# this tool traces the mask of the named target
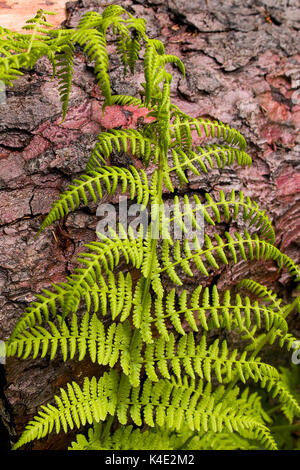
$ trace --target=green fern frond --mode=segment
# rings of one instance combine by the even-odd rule
[[[22,28],[29,33],[12,33],[2,27],[0,31],[1,46],[0,50],[4,57],[0,57],[0,78],[6,84],[12,86],[12,81],[23,75],[22,68],[32,68],[41,57],[46,56],[52,61],[54,56],[61,46],[61,43],[51,39],[53,30],[49,29],[52,25],[47,22],[46,15],[54,15],[55,13],[42,10],[39,10],[33,19],[27,20],[26,25]]]
[[[99,28],[101,29],[103,19],[101,15],[97,12],[93,11],[91,11],[84,13],[81,17],[78,25],[78,29],[91,29],[95,28],[95,29]]]
[[[197,384],[193,381],[184,380],[180,382],[175,379],[167,380],[161,380],[154,384],[146,380],[141,387],[132,388],[126,377],[122,376],[122,381],[115,370],[106,373],[98,380],[94,377],[90,379],[86,378],[81,389],[75,382],[68,384],[66,390],[61,389],[61,396],[55,396],[56,406],[50,405],[42,406],[37,416],[29,422],[23,434],[14,447],[14,450],[35,439],[40,439],[44,437],[55,428],[56,432],[77,428],[88,423],[104,421],[108,415],[115,416],[121,425],[127,425],[130,416],[135,425],[140,426],[143,422],[151,428],[156,424],[166,428],[179,430],[184,422],[192,430],[210,430],[222,432],[223,429],[234,430],[238,432],[245,430],[252,432],[267,448],[276,449],[276,444],[260,416],[251,404],[251,400],[246,401],[244,397],[237,398],[237,389],[230,394],[224,394],[224,388],[219,388],[212,393],[210,384],[204,387],[201,381]],[[234,396],[238,406],[230,406]]]
[[[113,95],[111,98],[110,105],[128,106],[133,105],[131,106],[136,106],[140,108],[145,108],[145,105],[143,101],[137,98],[127,95]],[[106,108],[107,104],[105,101],[103,105],[103,110]]]
[[[264,387],[270,393],[273,398],[277,398],[280,402],[284,410],[285,414],[291,418],[296,417],[300,418],[300,406],[299,393],[296,397],[291,391],[288,383],[282,379],[278,381],[271,378],[265,377],[260,386]]]
[[[123,231],[121,239],[115,232],[113,240],[103,235],[103,241],[91,243],[85,246],[91,251],[79,255],[78,261],[82,264],[83,268],[77,268],[64,285],[63,289],[58,287],[59,294],[51,293],[52,305],[58,299],[64,313],[68,314],[77,310],[81,299],[85,300],[88,310],[93,300],[94,306],[94,311],[98,311],[100,303],[105,314],[107,305],[106,292],[112,297],[114,290],[121,299],[125,296],[123,286],[120,292],[113,282],[108,288],[102,276],[102,270],[110,277],[110,272],[118,263],[122,253],[126,262],[136,267],[142,267],[142,271],[145,277],[149,269],[145,253],[150,253],[145,240],[141,237],[137,238],[129,237]],[[215,290],[210,304],[208,290],[204,290],[203,304],[198,302],[202,287],[198,287],[191,297],[191,304],[187,307],[185,290],[180,298],[181,308],[175,308],[175,292],[174,288],[167,296],[165,307],[163,299],[160,294],[152,301],[155,308],[155,323],[158,330],[162,335],[166,332],[165,319],[169,317],[176,330],[183,335],[182,321],[186,321],[197,332],[197,323],[193,311],[197,311],[198,319],[204,329],[208,329],[205,309],[211,310],[214,327],[218,327],[222,322],[228,329],[232,326],[233,319],[228,313],[232,308],[236,316],[234,320],[245,332],[251,327],[250,313],[252,309],[250,300],[246,297],[243,304],[238,296],[235,305],[231,305],[229,291],[224,297],[224,303],[223,308],[219,300],[219,295]],[[257,323],[257,328],[261,327],[263,317],[268,331],[273,328],[270,339],[271,343],[279,336],[281,345],[286,343],[291,346],[293,339],[288,336],[287,326],[281,311],[277,312],[272,308],[255,303],[253,309]],[[139,306],[141,301],[137,291],[133,294],[130,279],[127,274],[128,287],[126,291],[127,306],[122,319],[127,318],[131,308],[131,298],[135,297],[135,321],[136,327],[140,327],[142,322],[144,328],[149,329],[154,320],[151,315],[146,320],[146,315],[142,316],[143,310]],[[47,305],[51,305],[50,301],[47,296],[42,302],[33,305],[25,314],[17,326],[16,333],[26,326],[33,326],[36,320],[40,323],[40,316],[44,311],[46,320],[50,317]],[[167,264],[168,273],[172,279],[181,282],[172,266]],[[156,276],[158,271],[163,272],[167,267],[160,268],[159,263],[152,274],[153,282],[160,281]],[[143,285],[138,283],[137,288],[142,296]],[[224,317],[221,321],[217,313],[219,308]],[[241,308],[245,316],[245,326],[242,319]],[[197,260],[197,266],[201,267],[203,273],[204,262],[201,266]],[[166,260],[162,256],[162,264],[166,266]],[[116,317],[112,308],[112,317]],[[179,321],[182,314],[184,319]],[[189,265],[185,266],[187,272]],[[140,321],[136,320],[138,314]],[[148,339],[152,340],[151,334]],[[152,300],[148,306],[151,307]]]
[[[180,59],[176,56],[171,54],[164,54],[161,60],[162,64],[172,63],[176,65],[180,71],[183,77],[184,79],[185,77],[185,69],[184,65]]]
[[[269,308],[274,310],[280,311],[283,316],[284,314],[284,307],[281,305],[283,301],[282,299],[277,297],[277,294],[270,289],[258,282],[252,279],[244,279],[237,284],[237,288],[242,288],[246,289],[260,298],[268,302]]]
[[[20,69],[25,68],[32,68],[35,64],[42,56],[50,54],[48,46],[43,43],[39,43],[29,54],[27,51],[14,54],[6,54],[6,57],[0,57],[0,79],[6,84],[12,86],[12,81],[23,75]]]
[[[131,165],[129,169],[116,167],[104,166],[97,168],[97,171],[90,170],[84,175],[74,180],[68,186],[66,191],[61,194],[58,200],[53,203],[50,211],[39,229],[39,233],[54,222],[64,217],[77,208],[81,203],[88,205],[88,198],[91,198],[95,203],[103,198],[103,189],[108,194],[114,194],[120,185],[123,194],[128,190],[131,199],[137,198],[137,203],[147,206],[151,191],[148,185],[148,179],[143,169],[138,170]]]
[[[160,325],[164,324],[166,333],[165,321],[167,320],[171,322],[176,331],[181,334],[186,334],[182,324],[186,323],[194,332],[201,328],[206,332],[213,328],[224,328],[229,331],[237,328],[247,340],[253,341],[253,337],[250,332],[250,329],[261,329],[263,324],[267,332],[274,327],[276,329],[275,336],[285,335],[287,332],[287,326],[286,322],[280,313],[275,312],[264,305],[260,305],[256,300],[253,304],[247,296],[243,299],[238,295],[232,298],[229,290],[225,291],[222,297],[218,292],[215,286],[211,292],[207,287],[203,291],[200,285],[188,296],[187,292],[185,289],[178,298],[178,307],[175,291],[173,288],[161,302],[157,302],[156,315],[156,321],[160,326],[160,329],[157,325],[158,331],[164,336]]]
[[[88,161],[85,174],[73,180],[53,204],[39,231],[90,201],[97,203],[105,194],[125,193],[150,213],[150,225],[108,226],[108,232],[96,234],[100,240],[88,243],[77,258],[78,266],[64,282],[43,290],[24,312],[6,344],[6,356],[42,358],[49,354],[51,361],[59,354],[63,360],[88,358],[106,371],[101,377],[85,378],[82,384],[70,383],[55,396],[55,403],[44,405],[30,422],[14,448],[45,437],[50,433],[78,429],[87,424],[94,426],[86,436],[79,434],[69,449],[117,449],[152,448],[189,449],[226,448],[230,449],[277,448],[269,427],[272,421],[258,393],[250,393],[248,384],[279,401],[279,407],[290,422],[300,415],[300,405],[291,376],[264,362],[259,356],[263,347],[277,340],[280,348],[292,349],[296,340],[289,330],[286,318],[296,308],[300,309],[300,296],[286,305],[269,289],[253,280],[245,279],[235,287],[250,291],[250,297],[228,290],[220,292],[214,284],[192,288],[166,286],[167,277],[177,286],[183,286],[183,278],[199,272],[207,277],[227,265],[245,262],[271,260],[287,270],[297,283],[300,279],[300,267],[275,246],[275,234],[270,220],[253,200],[233,190],[227,197],[222,190],[214,197],[206,193],[203,204],[197,195],[169,198],[178,185],[189,184],[189,176],[233,165],[250,166],[252,160],[246,149],[246,141],[240,132],[217,120],[189,116],[171,102],[172,65],[185,77],[185,68],[178,56],[166,54],[163,42],[147,37],[144,18],[135,18],[120,5],[110,4],[100,13],[88,11],[74,29],[52,28],[46,17],[50,13],[40,9],[34,18],[28,21],[21,35],[0,27],[0,80],[9,85],[23,73],[21,69],[33,67],[41,57],[48,57],[53,67],[53,76],[57,76],[63,121],[68,110],[75,54],[78,45],[94,67],[96,80],[104,99],[102,111],[110,105],[142,108],[146,119],[137,129],[113,129],[102,132]],[[108,43],[112,38],[125,74],[134,71],[138,61],[142,61],[145,80],[138,92],[141,98],[111,94]],[[116,152],[125,152],[150,169],[151,180],[143,169],[109,166]],[[226,232],[222,235],[204,233],[203,221],[212,226],[236,220],[236,225],[243,224],[243,234]],[[230,340],[229,331],[242,341],[242,348],[237,348]],[[171,214],[164,203],[164,192],[173,205]]]
[[[106,31],[111,26],[113,26],[114,32],[119,29],[123,26],[125,22],[123,18],[122,17],[123,13],[129,16],[125,9],[119,5],[108,5],[104,10],[102,14],[102,18],[103,18],[101,27],[103,31]]]
[[[193,434],[189,437],[189,439],[185,448],[187,450],[223,450],[257,450],[258,445],[253,438],[253,433],[245,431],[240,435],[234,432],[228,432],[224,431],[220,433],[212,432]]]
[[[75,49],[73,43],[70,41],[66,41],[61,47],[58,53],[54,56],[55,68],[55,74],[58,78],[59,84],[58,90],[62,104],[62,110],[63,116],[62,121],[64,121],[67,112],[72,81],[74,53]]]
[[[133,293],[133,282],[130,273],[124,275],[121,271],[117,280],[111,271],[107,271],[107,281],[101,275],[98,282],[90,287],[86,282],[80,292],[80,297],[84,299],[88,314],[93,303],[93,313],[100,313],[104,316],[109,313],[113,319],[119,316],[122,323],[130,314],[132,309]],[[28,328],[32,328],[36,325],[41,325],[51,319],[59,318],[59,312],[63,311],[66,300],[70,292],[70,286],[66,283],[52,284],[52,288],[54,292],[44,289],[41,294],[37,295],[37,299],[28,306],[11,333],[8,345],[13,342],[24,333],[26,336]],[[75,311],[78,306],[79,301],[77,299],[76,306]]]
[[[275,312],[279,313],[284,320],[297,304],[299,297],[294,300],[291,304],[282,305],[282,299],[278,298],[276,294],[265,286],[251,279],[244,279],[238,283],[237,287],[246,289],[253,293],[263,300],[263,302],[267,304],[268,308]],[[292,334],[287,331],[283,332],[276,329],[276,325],[266,334],[262,334],[255,339],[251,345],[247,346],[247,351],[256,350],[261,350],[264,345],[268,342],[272,345],[277,338],[279,341],[279,345],[281,348],[285,347],[289,351],[297,340]]]
[[[77,260],[83,267],[75,269],[73,274],[68,279],[68,288],[64,303],[64,314],[66,315],[72,311],[76,311],[83,293],[87,286],[92,287],[96,284],[101,275],[102,270],[107,273],[113,270],[116,265],[118,265],[121,253],[123,255],[127,264],[130,263],[132,267],[140,268],[143,260],[143,240],[142,236],[135,238],[134,234],[130,232],[130,226],[127,234],[120,224],[119,226],[120,236],[109,227],[111,237],[98,233],[98,236],[103,240],[100,242],[92,242],[84,246],[90,250],[88,253],[80,253]],[[141,226],[139,230],[141,232],[143,227]]]
[[[143,36],[142,33],[136,31],[129,40],[126,41],[126,48],[125,48],[127,55],[127,59],[126,63],[128,63],[131,73],[133,74],[135,69],[135,65],[139,58],[139,53],[141,49],[141,40]]]
[[[117,50],[121,58],[124,68],[124,75],[128,74],[127,73],[127,66],[129,66],[130,71],[133,75],[135,69],[135,65],[139,58],[139,52],[141,51],[143,39],[146,39],[145,28],[145,19],[138,19],[127,13],[129,17],[124,23],[119,23],[115,26],[118,31],[118,46]]]
[[[197,222],[197,213],[202,214],[206,223],[215,226],[215,222],[220,223],[223,218],[227,223],[232,220],[236,220],[241,212],[244,222],[248,222],[248,225],[253,227],[260,232],[261,237],[273,244],[275,240],[275,233],[270,220],[265,211],[261,211],[255,201],[253,201],[248,197],[245,198],[243,192],[237,193],[233,190],[227,200],[224,193],[221,189],[218,194],[218,198],[213,199],[207,192],[205,196],[207,203],[205,204],[201,202],[197,194],[194,194],[191,200],[186,194],[181,202],[178,196],[174,196],[174,202],[173,206],[174,216],[169,219],[169,223],[173,222],[180,227],[183,233],[187,233],[191,229],[185,225],[188,221],[193,228],[201,230],[202,227]]]
[[[290,424],[292,423],[295,417],[299,415],[300,397],[299,388],[299,370],[296,364],[292,364],[290,368],[284,367],[280,367],[280,375],[281,381],[285,389],[294,397],[294,401],[292,407],[289,401],[282,404],[281,408],[284,414],[287,418]],[[295,407],[295,401],[299,405]],[[294,411],[296,407],[296,412]]]
[[[131,336],[130,324],[127,322],[118,324],[112,323],[106,332],[103,323],[99,320],[95,314],[90,318],[87,312],[83,317],[79,324],[77,317],[74,313],[69,325],[58,316],[58,326],[52,321],[45,322],[43,326],[38,325],[16,336],[14,340],[8,343],[6,350],[8,357],[16,355],[20,358],[26,359],[31,353],[34,358],[39,357],[43,358],[50,353],[50,359],[53,359],[59,351],[62,353],[63,360],[72,359],[78,354],[78,361],[82,360],[88,353],[92,361],[104,365],[109,364],[112,368],[118,360],[121,353],[120,361],[123,363],[122,350],[125,356],[127,354]]]
[[[187,183],[188,181],[187,177],[183,171],[189,170],[193,173],[199,176],[201,171],[205,173],[214,168],[214,160],[216,160],[217,166],[220,170],[226,166],[232,165],[236,162],[237,164],[242,166],[251,165],[252,161],[250,156],[243,150],[242,150],[227,146],[210,145],[203,147],[197,146],[194,151],[191,149],[184,150],[181,148],[172,148],[172,155],[174,166],[167,169],[168,173],[175,171],[181,183]]]
[[[238,350],[233,350],[230,354],[225,340],[219,348],[219,339],[215,340],[208,348],[207,343],[207,336],[203,334],[199,343],[196,342],[193,333],[182,336],[176,344],[174,335],[170,334],[167,342],[161,338],[146,346],[144,360],[146,373],[151,380],[155,382],[158,381],[158,374],[169,380],[171,373],[179,379],[185,374],[194,379],[198,376],[210,383],[214,377],[220,383],[227,383],[231,381],[233,373],[236,371],[240,380],[244,383],[250,379],[256,382],[270,377],[274,381],[279,380],[279,375],[275,368],[250,357],[245,352],[238,358]],[[138,384],[133,383],[134,386]]]
[[[22,29],[31,31],[29,44],[28,47],[27,52],[30,53],[36,39],[44,38],[44,36],[49,31],[44,29],[54,26],[48,22],[46,16],[49,15],[54,15],[57,13],[49,12],[45,11],[41,9],[37,13],[34,18],[27,20],[25,25]]]
[[[121,427],[111,434],[107,435],[105,432],[105,426],[101,423],[95,423],[93,428],[89,428],[87,437],[81,434],[76,435],[76,440],[71,443],[69,450],[102,450],[106,449],[117,450],[148,450],[155,449],[160,450],[173,449],[175,445],[172,445],[176,440],[176,434],[158,429],[142,431],[140,428],[136,429],[131,425]]]
[[[178,308],[175,307],[174,288],[161,303],[154,302],[157,318],[142,312],[142,320],[134,322],[140,332],[135,335],[134,348],[131,343],[132,333],[127,319],[131,313],[135,316],[135,305],[140,305],[140,300],[137,294],[139,285],[133,294],[131,277],[120,274],[117,286],[111,273],[109,286],[103,282],[96,294],[97,298],[97,310],[101,304],[102,315],[106,315],[108,308],[114,321],[119,315],[123,323],[113,324],[106,330],[95,313],[90,317],[87,311],[79,325],[75,314],[71,317],[70,326],[57,315],[58,325],[47,319],[43,327],[39,325],[17,332],[7,345],[7,356],[16,355],[25,359],[32,353],[34,359],[41,353],[41,357],[45,356],[50,348],[51,359],[60,349],[64,360],[73,359],[77,352],[81,361],[88,352],[92,361],[104,365],[109,364],[112,368],[119,359],[124,373],[130,377],[130,381],[135,385],[139,384],[141,367],[145,367],[145,371],[151,380],[158,381],[157,373],[169,379],[171,370],[179,379],[183,370],[194,379],[196,375],[210,382],[212,371],[219,382],[230,381],[235,367],[240,379],[244,382],[250,378],[256,382],[266,376],[276,379],[278,375],[275,369],[244,353],[238,359],[236,350],[230,353],[225,340],[219,348],[218,339],[208,348],[206,335],[204,332],[198,345],[192,332],[187,335],[182,325],[185,321],[196,332],[201,328],[205,331],[215,328],[223,328],[229,331],[236,329],[250,338],[249,330],[264,327],[268,331],[275,329],[277,335],[287,332],[287,325],[284,319],[278,314],[257,303],[251,304],[247,297],[243,303],[238,295],[233,300],[227,290],[221,302],[216,287],[210,295],[208,288],[204,290],[203,297],[200,303],[199,296],[202,289],[198,288],[192,293],[188,303],[187,291],[183,291],[178,300]],[[183,336],[177,343],[173,334],[168,333],[164,324],[165,332],[159,339],[145,336],[145,324],[148,324],[151,332],[151,324],[159,321],[161,326],[156,328],[160,331],[162,322],[170,321],[174,327]],[[143,353],[142,348],[144,340],[147,344]]]
[[[104,32],[94,29],[81,28],[73,32],[71,39],[74,44],[78,44],[83,47],[83,51],[88,57],[91,62],[95,61],[94,70],[98,85],[102,92],[108,103],[110,103],[111,91],[110,81],[108,71],[108,64],[109,60],[106,45],[106,38]]]
[[[149,107],[151,102],[151,98],[153,94],[154,89],[153,84],[156,76],[159,75],[158,72],[161,65],[160,55],[155,47],[159,44],[154,40],[148,40],[146,45],[146,49],[144,59],[145,69],[144,67],[145,81],[146,81],[145,86],[145,106]],[[163,47],[162,43],[159,47]]]
[[[15,326],[13,331],[10,336],[9,342],[14,340],[17,336],[28,328],[37,324],[41,325],[43,321],[48,321],[51,317],[55,317],[57,313],[57,308],[63,306],[63,299],[66,294],[65,287],[67,286],[64,282],[59,284],[52,284],[52,288],[55,292],[52,292],[47,289],[43,289],[41,294],[36,294],[37,300],[33,301],[26,309],[22,316],[20,317]]]
[[[103,11],[102,16],[93,12],[86,13],[80,21],[78,30],[73,32],[71,38],[74,43],[84,47],[83,50],[91,61],[95,61],[94,69],[98,84],[105,98],[107,104],[111,104],[111,90],[108,69],[108,56],[106,46],[106,35],[108,28],[112,27],[114,33],[118,38],[118,50],[121,56],[124,67],[124,71],[126,74],[126,67],[128,62],[132,72],[134,69],[134,65],[138,57],[138,53],[141,47],[140,43],[145,34],[145,26],[143,21],[135,21],[121,6],[115,5],[110,5]],[[133,29],[136,33],[133,39],[131,39],[130,29]],[[130,18],[126,20],[121,17],[125,12]]]
[[[227,232],[225,233],[226,241],[217,234],[214,237],[217,243],[215,245],[207,234],[204,235],[205,246],[203,249],[199,240],[195,235],[191,244],[186,238],[182,251],[179,240],[177,240],[172,248],[172,253],[173,261],[171,258],[170,248],[171,244],[169,240],[163,240],[162,259],[162,266],[158,273],[167,272],[171,280],[177,285],[181,285],[182,283],[175,271],[175,267],[180,267],[189,276],[194,276],[190,266],[192,261],[198,270],[203,274],[207,276],[209,275],[207,268],[218,270],[220,266],[217,261],[217,256],[222,264],[229,264],[228,254],[230,253],[232,260],[235,264],[238,262],[238,256],[245,261],[273,259],[278,265],[279,269],[285,267],[296,280],[300,278],[300,269],[293,260],[283,253],[272,244],[259,238],[257,234],[250,236],[246,230],[244,237],[235,232],[235,239]]]
[[[191,149],[193,140],[192,135],[192,131],[195,131],[200,138],[204,137],[209,138],[216,138],[232,146],[237,145],[240,150],[244,151],[247,145],[245,140],[241,133],[220,121],[212,121],[212,120],[199,117],[196,119],[182,112],[176,105],[172,104],[171,107],[171,117],[174,116],[174,120],[171,127],[173,132],[173,139],[172,147],[178,146],[177,145],[186,149]]]

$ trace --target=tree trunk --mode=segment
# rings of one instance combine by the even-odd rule
[[[83,13],[90,10],[101,12],[108,3],[119,3],[134,15],[147,19],[147,31],[150,37],[162,40],[168,53],[178,55],[186,66],[187,75],[184,81],[175,70],[172,85],[172,99],[182,110],[195,117],[208,117],[219,120],[241,131],[248,144],[247,150],[253,159],[252,168],[215,170],[201,178],[194,176],[182,192],[196,191],[201,195],[205,192],[242,190],[265,210],[272,220],[277,235],[276,246],[299,262],[300,192],[299,156],[300,93],[299,8],[297,0],[230,0],[226,2],[219,0],[161,0],[112,2],[105,0],[81,0],[67,4],[67,27],[74,27]],[[61,109],[56,80],[51,81],[51,67],[46,59],[40,60],[33,70],[25,73],[6,93],[6,104],[0,104],[0,219],[1,241],[0,266],[0,339],[7,339],[17,320],[35,294],[57,282],[64,281],[76,265],[76,257],[85,242],[96,240],[95,229],[97,221],[94,205],[89,209],[83,207],[48,229],[35,239],[34,235],[52,203],[75,175],[82,172],[100,131],[110,126],[133,126],[137,119],[136,114],[114,106],[102,117],[102,99],[90,65],[79,50],[76,54],[73,84],[67,117],[61,125]],[[0,428],[0,447],[9,447],[41,404],[51,399],[66,382],[79,379],[84,368],[84,375],[92,374],[97,366],[84,362],[42,359],[25,361],[14,358],[6,361],[0,376],[0,414],[2,421]],[[274,289],[287,300],[291,300],[295,286],[285,270],[278,272],[273,263],[241,263],[228,271],[221,269],[208,282],[215,282],[220,288],[234,283],[242,276],[248,275]],[[111,81],[113,93],[137,95],[139,83],[143,81],[142,69],[138,67],[136,76],[123,78],[120,65],[113,56],[111,60]],[[65,448],[70,439],[71,434],[43,440],[28,447],[32,449]],[[291,316],[290,325],[293,335],[300,337],[299,320]],[[269,358],[277,363],[290,359],[277,356],[272,349]],[[123,155],[123,161],[116,159],[114,165],[130,163],[130,156]],[[202,281],[198,275],[192,282]]]

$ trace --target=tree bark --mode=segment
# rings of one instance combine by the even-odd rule
[[[253,159],[252,168],[217,169],[202,177],[192,176],[189,184],[180,191],[187,193],[194,191],[201,195],[205,191],[213,194],[218,190],[242,190],[259,204],[272,219],[277,236],[275,245],[299,263],[300,193],[299,156],[300,92],[299,8],[297,0],[229,0],[225,2],[218,0],[160,0],[112,2],[105,0],[82,0],[68,3],[65,27],[74,27],[83,13],[90,10],[101,12],[108,3],[119,3],[133,14],[146,19],[148,36],[164,41],[167,53],[178,55],[186,65],[187,75],[185,80],[173,69],[172,99],[182,110],[195,117],[204,116],[219,120],[241,131],[248,144],[247,150]],[[6,93],[6,104],[0,104],[0,229],[1,233],[0,272],[0,339],[7,339],[20,315],[41,289],[64,280],[76,266],[76,257],[85,243],[96,239],[96,206],[83,207],[48,229],[35,239],[34,235],[52,203],[75,175],[82,172],[100,131],[111,126],[134,126],[137,119],[135,112],[113,107],[103,117],[101,110],[102,98],[92,72],[92,67],[78,50],[75,60],[74,75],[69,111],[65,120],[61,125],[61,108],[55,79],[51,81],[51,66],[44,58],[32,70],[25,73]],[[97,366],[73,361],[65,363],[60,359],[19,360],[13,357],[2,366],[0,401],[0,446],[9,447],[41,404],[50,400],[66,382],[79,379],[82,374],[93,374]],[[288,301],[293,298],[295,285],[285,270],[278,272],[273,263],[241,263],[229,270],[222,269],[207,281],[196,275],[192,282],[216,283],[221,288],[234,283],[242,276],[248,275],[272,288]],[[123,78],[119,61],[111,56],[111,85],[114,93],[135,95],[143,78],[142,68],[138,67],[136,76]],[[72,434],[43,440],[28,447],[32,449],[48,449],[65,448]],[[299,320],[293,315],[290,320],[291,333],[300,338]],[[270,359],[278,363],[288,360],[271,349]],[[115,157],[114,164],[124,165],[131,161],[130,155],[123,155],[122,162]]]

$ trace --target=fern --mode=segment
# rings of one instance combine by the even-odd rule
[[[111,449],[116,450],[120,449],[125,450],[136,449],[143,450],[160,449],[164,450],[173,448],[172,444],[176,442],[176,436],[166,431],[162,431],[158,429],[153,430],[148,430],[143,432],[139,429],[134,429],[132,425],[122,426],[111,435],[106,435],[105,428],[102,423],[95,423],[94,427],[89,429],[87,437],[81,434],[76,435],[76,441],[71,443],[69,450],[96,450]]]
[[[4,81],[7,85],[12,85],[12,81],[22,75],[21,68],[32,68],[41,57],[46,55],[53,64],[54,55],[59,49],[61,42],[57,41],[53,42],[50,34],[52,25],[47,22],[47,15],[53,15],[53,13],[42,10],[39,10],[33,19],[27,20],[26,24],[23,28],[29,34],[21,33],[14,33],[1,27],[1,52],[2,56],[0,59],[0,79]]]
[[[275,233],[270,219],[259,206],[242,192],[206,194],[201,199],[198,194],[174,194],[177,187],[188,185],[191,172],[198,177],[214,168],[251,165],[251,158],[246,151],[246,141],[240,132],[219,121],[188,116],[170,101],[171,67],[176,66],[184,78],[184,65],[178,57],[165,53],[163,42],[147,37],[144,19],[136,19],[119,5],[109,5],[102,13],[88,12],[81,19],[76,29],[52,29],[42,9],[26,26],[27,33],[19,34],[0,28],[0,78],[9,84],[21,74],[20,68],[32,67],[40,57],[47,56],[52,63],[62,104],[62,120],[67,116],[72,79],[75,46],[79,47],[94,66],[95,78],[103,96],[103,110],[110,105],[134,106],[148,110],[148,121],[137,129],[112,129],[101,133],[87,163],[85,174],[72,181],[57,199],[41,225],[39,233],[82,205],[101,202],[104,196],[121,193],[150,211],[148,228],[139,223],[136,234],[131,226],[108,226],[108,233],[97,233],[99,239],[85,245],[85,250],[78,255],[77,267],[65,281],[42,291],[21,316],[6,344],[6,355],[25,359],[41,357],[60,357],[63,361],[88,359],[99,366],[98,376],[70,383],[55,396],[53,403],[42,405],[38,413],[28,424],[14,448],[19,448],[54,431],[67,433],[89,424],[88,434],[79,434],[68,449],[231,449],[278,448],[272,433],[272,414],[261,397],[278,400],[278,407],[291,423],[300,415],[299,398],[293,387],[294,383],[287,373],[264,361],[260,354],[264,347],[276,341],[279,348],[290,350],[296,339],[290,334],[287,316],[300,305],[299,296],[288,305],[268,288],[251,279],[240,279],[236,286],[221,292],[211,280],[213,275],[241,263],[273,261],[279,270],[286,270],[296,283],[300,278],[300,270],[295,262],[275,246]],[[145,80],[137,97],[112,94],[109,73],[108,34],[114,34],[116,47],[125,74],[134,73],[137,62],[142,62]],[[110,165],[112,153],[123,151],[140,160],[139,167],[124,168]],[[235,233],[222,230],[222,225],[235,221],[244,229]],[[205,283],[189,288],[186,279],[201,275]],[[213,234],[203,233],[202,219]],[[165,193],[172,205],[172,212],[167,211]],[[238,347],[231,342],[231,333],[239,340]],[[188,237],[191,227],[197,232],[193,238]],[[151,180],[146,168],[152,171]],[[199,146],[199,138],[206,141]]]
[[[144,170],[137,171],[134,166],[128,169],[108,166],[104,166],[95,171],[91,170],[81,177],[74,180],[68,187],[68,188],[52,206],[51,210],[41,225],[40,231],[59,219],[64,217],[77,208],[81,202],[86,206],[88,203],[88,197],[96,202],[102,199],[104,191],[109,194],[114,194],[120,184],[123,194],[129,189],[131,199],[136,199],[138,203],[147,206],[151,194],[151,190],[148,186],[148,181]]]
[[[70,428],[79,427],[88,423],[104,421],[108,415],[115,415],[121,425],[126,425],[130,416],[133,422],[140,427],[143,420],[150,428],[156,425],[174,430],[179,430],[185,422],[191,430],[199,430],[221,432],[223,429],[241,431],[247,430],[256,439],[262,442],[267,448],[274,449],[276,445],[261,417],[251,405],[252,400],[246,401],[244,397],[237,398],[237,389],[227,394],[221,387],[212,392],[210,384],[204,386],[201,381],[197,384],[192,381],[160,380],[154,385],[147,379],[141,387],[132,388],[127,380],[121,380],[116,371],[105,373],[98,381],[94,376],[91,380],[86,377],[82,389],[74,382],[68,386],[67,391],[61,389],[61,396],[55,396],[56,406],[50,405],[43,406],[37,417],[29,423],[23,435],[16,445],[15,449],[34,439],[45,437],[54,427],[57,433],[62,429],[66,432]],[[232,409],[233,396],[239,406]]]
[[[55,56],[55,72],[59,79],[59,92],[62,103],[63,121],[66,116],[71,88],[72,81],[73,67],[74,50],[75,50],[73,43],[69,41],[63,44],[60,49]]]
[[[59,347],[64,360],[71,359],[78,353],[78,360],[82,360],[88,352],[92,362],[113,367],[119,362],[124,374],[128,376],[130,383],[134,386],[138,386],[140,382],[140,375],[143,367],[150,380],[154,382],[159,380],[159,376],[169,379],[171,373],[180,380],[185,373],[193,379],[197,376],[211,383],[213,375],[221,383],[230,381],[235,370],[243,384],[250,378],[256,382],[260,381],[275,384],[279,381],[279,375],[275,368],[255,358],[247,357],[247,351],[238,358],[238,350],[229,353],[227,342],[223,341],[220,347],[218,338],[207,348],[208,337],[203,333],[200,343],[196,344],[194,334],[184,334],[176,344],[175,336],[171,333],[165,338],[161,337],[146,345],[142,352],[143,340],[141,335],[136,336],[134,357],[130,350],[132,335],[129,322],[111,324],[107,331],[95,314],[90,318],[86,313],[78,326],[76,314],[72,318],[69,328],[64,321],[58,328],[52,321],[47,322],[45,327],[38,326],[20,335],[8,346],[7,351],[8,356],[17,354],[25,359],[32,353],[35,359],[39,354],[42,358],[50,351],[50,359],[54,358]],[[286,398],[286,393],[281,396]]]

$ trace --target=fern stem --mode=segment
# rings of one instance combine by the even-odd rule
[[[146,280],[143,292],[142,301],[142,307],[144,308],[147,297],[150,287],[152,270],[156,252],[158,237],[156,237],[151,239],[151,251],[150,268]],[[156,170],[158,175],[157,182],[157,192],[156,197],[157,195],[156,201],[158,202],[158,206],[160,209],[162,202],[163,204],[162,195],[163,181],[164,163],[166,159],[166,156],[162,150],[159,156],[159,162],[157,170]],[[159,233],[160,210],[156,214],[156,219],[153,221],[155,225],[154,229],[154,233]],[[158,223],[158,231],[156,230]]]
[[[292,431],[296,431],[300,430],[300,422],[298,422],[298,423],[290,425],[282,425],[274,426],[269,428],[271,432],[281,431],[288,430]]]

